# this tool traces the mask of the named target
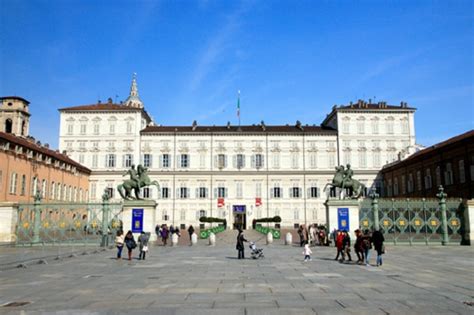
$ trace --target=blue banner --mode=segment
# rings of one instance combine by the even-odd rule
[[[246,211],[246,206],[244,205],[234,205],[233,208],[233,212],[240,213],[245,213]]]
[[[132,229],[131,227],[132,233],[141,233],[143,230],[143,217],[144,209],[132,209]]]
[[[339,208],[337,209],[338,221],[338,228],[339,230],[343,230],[350,231],[349,222],[349,208]]]

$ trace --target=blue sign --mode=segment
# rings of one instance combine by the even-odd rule
[[[349,220],[349,208],[339,208],[337,209],[338,223],[338,228],[339,230],[343,230],[350,231]]]
[[[143,219],[144,209],[132,209],[132,228],[131,226],[132,233],[141,233],[143,230]]]
[[[245,213],[246,211],[246,206],[244,205],[234,205],[233,208],[233,212],[240,213]]]

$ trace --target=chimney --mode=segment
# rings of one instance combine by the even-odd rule
[[[227,123],[226,129],[227,128],[229,131],[231,128],[231,124],[229,120]]]
[[[354,102],[350,101],[350,108],[353,108],[353,103]]]
[[[260,124],[261,127],[264,132],[266,130],[266,126],[263,120],[262,120]]]
[[[300,121],[298,120],[297,119],[295,126],[297,128],[301,130],[303,130],[303,128]]]
[[[98,100],[98,104],[101,104],[101,100]]]
[[[108,104],[112,104],[113,102],[112,98],[109,97],[108,100]]]
[[[197,122],[195,119],[192,124],[192,130],[195,131],[197,127]]]
[[[67,155],[67,150],[63,150],[62,153],[63,155]]]
[[[46,143],[44,145],[45,148],[49,149],[49,145],[50,144]]]

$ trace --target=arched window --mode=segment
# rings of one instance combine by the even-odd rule
[[[8,133],[12,133],[12,120],[10,119],[6,119],[5,124],[5,132]]]
[[[22,136],[26,135],[26,122],[24,120],[22,121],[21,134]]]

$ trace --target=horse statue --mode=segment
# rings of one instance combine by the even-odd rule
[[[341,165],[336,167],[336,173],[333,178],[332,183],[328,183],[324,188],[325,192],[328,186],[342,189],[341,190],[340,195],[341,200],[342,194],[343,189],[348,188],[351,193],[350,198],[355,199],[359,198],[362,194],[365,187],[366,186],[357,180],[352,178],[353,172],[349,164],[345,170],[343,165]]]
[[[148,169],[142,166],[143,165],[138,165],[137,170],[135,170],[135,165],[132,165],[131,169],[127,171],[124,176],[130,174],[130,179],[125,180],[123,183],[117,186],[117,190],[123,199],[131,200],[134,199],[144,199],[140,197],[140,190],[141,188],[154,185],[159,189],[159,183],[155,180],[151,181],[147,173]],[[135,197],[132,196],[132,190],[134,191]]]

